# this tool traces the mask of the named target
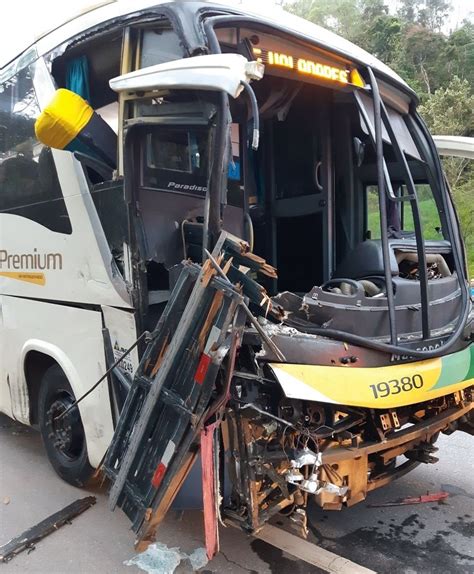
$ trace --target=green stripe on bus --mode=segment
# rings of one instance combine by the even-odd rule
[[[435,385],[431,387],[430,391],[455,384],[462,381],[470,378],[470,374],[473,369],[472,363],[473,351],[473,345],[461,351],[442,357],[442,364],[441,373],[439,378]]]

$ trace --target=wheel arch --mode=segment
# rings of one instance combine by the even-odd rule
[[[39,390],[42,377],[49,367],[56,364],[61,368],[71,387],[77,400],[84,393],[84,385],[76,368],[73,363],[64,351],[56,345],[37,339],[31,339],[24,344],[20,357],[28,400],[27,402],[29,406],[27,416],[31,424],[35,424],[37,420],[37,413]],[[78,405],[81,418],[85,433],[90,462],[92,466],[97,466],[99,460],[95,460],[98,456],[93,454],[97,450],[93,443],[97,439],[95,429],[94,411],[87,407],[87,400]]]
[[[39,392],[42,380],[45,373],[51,366],[58,364],[56,360],[48,354],[35,350],[29,350],[24,357],[23,366],[24,375],[28,394],[28,414],[29,422],[32,426],[38,423],[38,406]]]
[[[64,351],[56,346],[50,343],[36,339],[31,339],[25,343],[22,349],[20,361],[23,366],[23,373],[27,388],[30,408],[28,413],[31,424],[32,420],[32,406],[38,406],[32,401],[38,397],[39,386],[41,383],[41,379],[47,369],[55,363],[62,369],[72,388],[76,399],[80,396],[80,378],[78,373],[73,364]]]

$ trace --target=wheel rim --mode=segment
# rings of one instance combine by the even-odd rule
[[[82,425],[77,407],[72,408],[67,415],[60,417],[63,413],[73,405],[75,399],[72,394],[65,390],[59,392],[52,397],[50,405],[47,411],[46,424],[48,438],[51,444],[58,453],[69,461],[75,461],[81,456],[84,446],[84,437]]]

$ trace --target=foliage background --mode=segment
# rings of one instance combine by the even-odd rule
[[[399,0],[397,12],[391,13],[385,0],[286,0],[283,5],[285,9],[334,31],[373,54],[392,68],[416,91],[420,98],[419,110],[433,134],[474,136],[474,22],[465,19],[455,30],[445,30],[452,7],[450,0]],[[456,158],[444,158],[443,163],[459,216],[467,252],[470,275],[474,278],[474,162]]]

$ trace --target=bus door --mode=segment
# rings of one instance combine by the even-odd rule
[[[273,257],[271,262],[279,271],[277,291],[305,292],[329,279],[331,237],[332,229],[329,218],[331,178],[331,163],[329,139],[329,111],[328,90],[319,90],[313,86],[303,86],[295,98],[286,117],[276,117],[269,121],[269,133],[266,142],[270,149],[267,159],[267,170],[272,208],[270,212],[272,219],[270,227],[272,235]]]

